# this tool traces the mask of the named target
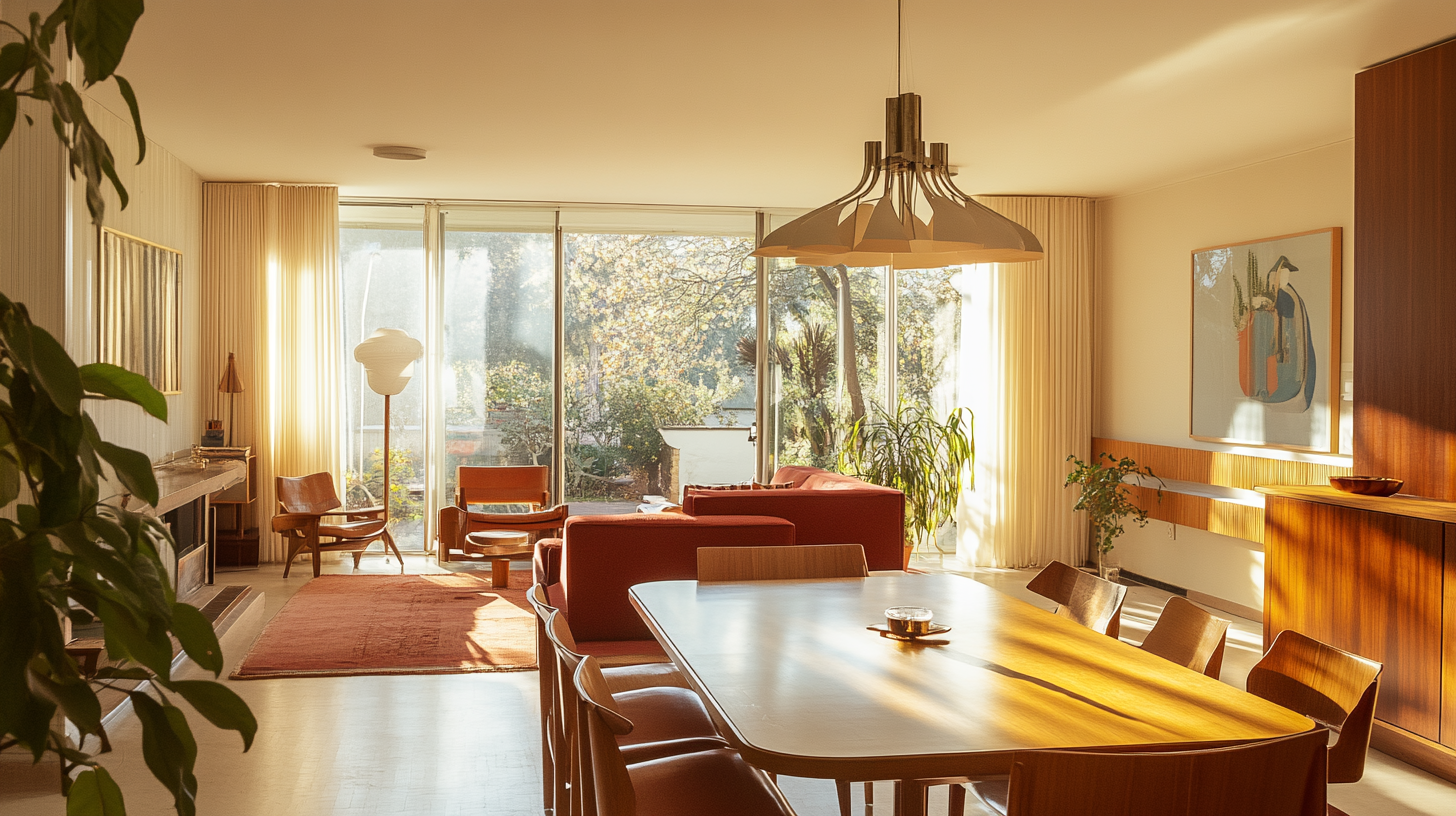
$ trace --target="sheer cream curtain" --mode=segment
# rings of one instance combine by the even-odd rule
[[[268,526],[275,510],[274,477],[330,472],[338,484],[343,472],[341,300],[339,286],[338,199],[336,187],[208,182],[204,187],[201,348],[205,386],[213,395],[203,406],[209,417],[227,419],[227,396],[215,391],[230,352],[236,353],[238,368],[246,390],[235,397],[233,444],[252,445],[257,456],[257,498],[248,521],[260,529],[260,560],[281,561],[284,552],[281,540]]]
[[[958,511],[957,556],[968,565],[986,567],[1029,567],[1057,560],[1080,565],[1086,557],[1086,523],[1083,515],[1072,511],[1076,491],[1063,488],[1068,453],[1088,457],[1091,437],[1092,314],[1095,254],[1095,203],[1089,199],[1065,197],[981,197],[977,200],[1030,229],[1042,242],[1047,254],[1042,261],[1023,264],[990,264],[966,268],[961,280],[963,306],[960,392],[976,415],[976,490],[965,493]]]

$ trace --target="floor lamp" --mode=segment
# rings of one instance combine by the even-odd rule
[[[389,477],[390,467],[390,399],[404,390],[412,375],[413,363],[423,355],[423,345],[402,330],[382,328],[354,348],[354,358],[364,366],[369,388],[384,397],[383,494],[384,518],[389,517],[390,493]]]

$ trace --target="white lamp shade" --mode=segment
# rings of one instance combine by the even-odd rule
[[[379,395],[392,396],[401,393],[412,376],[413,362],[421,358],[423,354],[423,345],[400,329],[381,328],[354,349],[354,358],[364,366],[370,388]]]

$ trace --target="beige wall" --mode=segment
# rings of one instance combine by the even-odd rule
[[[188,447],[200,440],[204,408],[211,408],[216,395],[216,381],[209,386],[200,380],[199,342],[202,180],[189,166],[149,139],[145,161],[136,165],[137,143],[130,120],[116,115],[88,98],[85,111],[114,153],[117,171],[131,199],[123,210],[113,194],[107,194],[106,227],[182,252],[181,390],[167,397],[169,422],[164,424],[144,414],[139,408],[123,403],[100,403],[88,407],[104,440],[143,452],[154,460],[171,451]],[[94,362],[96,343],[94,334],[96,302],[94,297],[99,229],[92,224],[84,200],[84,187],[78,183],[73,193],[73,280],[67,349],[79,363]]]
[[[1189,440],[1190,314],[1191,287],[1190,251],[1205,247],[1335,226],[1344,228],[1342,363],[1351,361],[1353,286],[1353,141],[1346,141],[1210,176],[1099,202],[1099,255],[1094,382],[1094,434],[1105,438],[1216,450],[1235,448]],[[1262,549],[1251,542],[1179,527],[1171,539],[1172,525],[1154,520],[1145,530],[1131,526],[1113,555],[1130,571],[1256,608],[1262,607]],[[1348,463],[1348,458],[1315,457],[1241,447],[1241,453]]]
[[[27,305],[33,319],[58,337],[78,363],[92,362],[95,356],[95,308],[94,286],[98,230],[89,219],[82,182],[69,182],[64,171],[64,157],[45,114],[30,128],[22,120],[0,154],[0,292]],[[117,171],[132,200],[123,211],[113,194],[107,194],[106,226],[183,252],[182,390],[168,398],[170,423],[162,424],[135,407],[119,403],[94,403],[87,406],[105,440],[141,451],[153,459],[197,441],[207,397],[213,393],[200,382],[197,344],[200,295],[201,177],[155,142],[149,142],[146,161],[137,166],[135,134],[129,122],[88,99],[85,110],[114,153]]]

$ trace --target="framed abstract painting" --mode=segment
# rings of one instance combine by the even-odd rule
[[[177,394],[181,391],[180,357],[182,255],[179,251],[103,227],[99,235],[100,261],[97,282],[97,362],[114,364],[145,376],[152,385],[164,394]]]
[[[1342,232],[1338,227],[1196,250],[1192,254],[1192,333],[1190,437],[1198,440],[1326,453],[1338,451],[1341,262]]]

